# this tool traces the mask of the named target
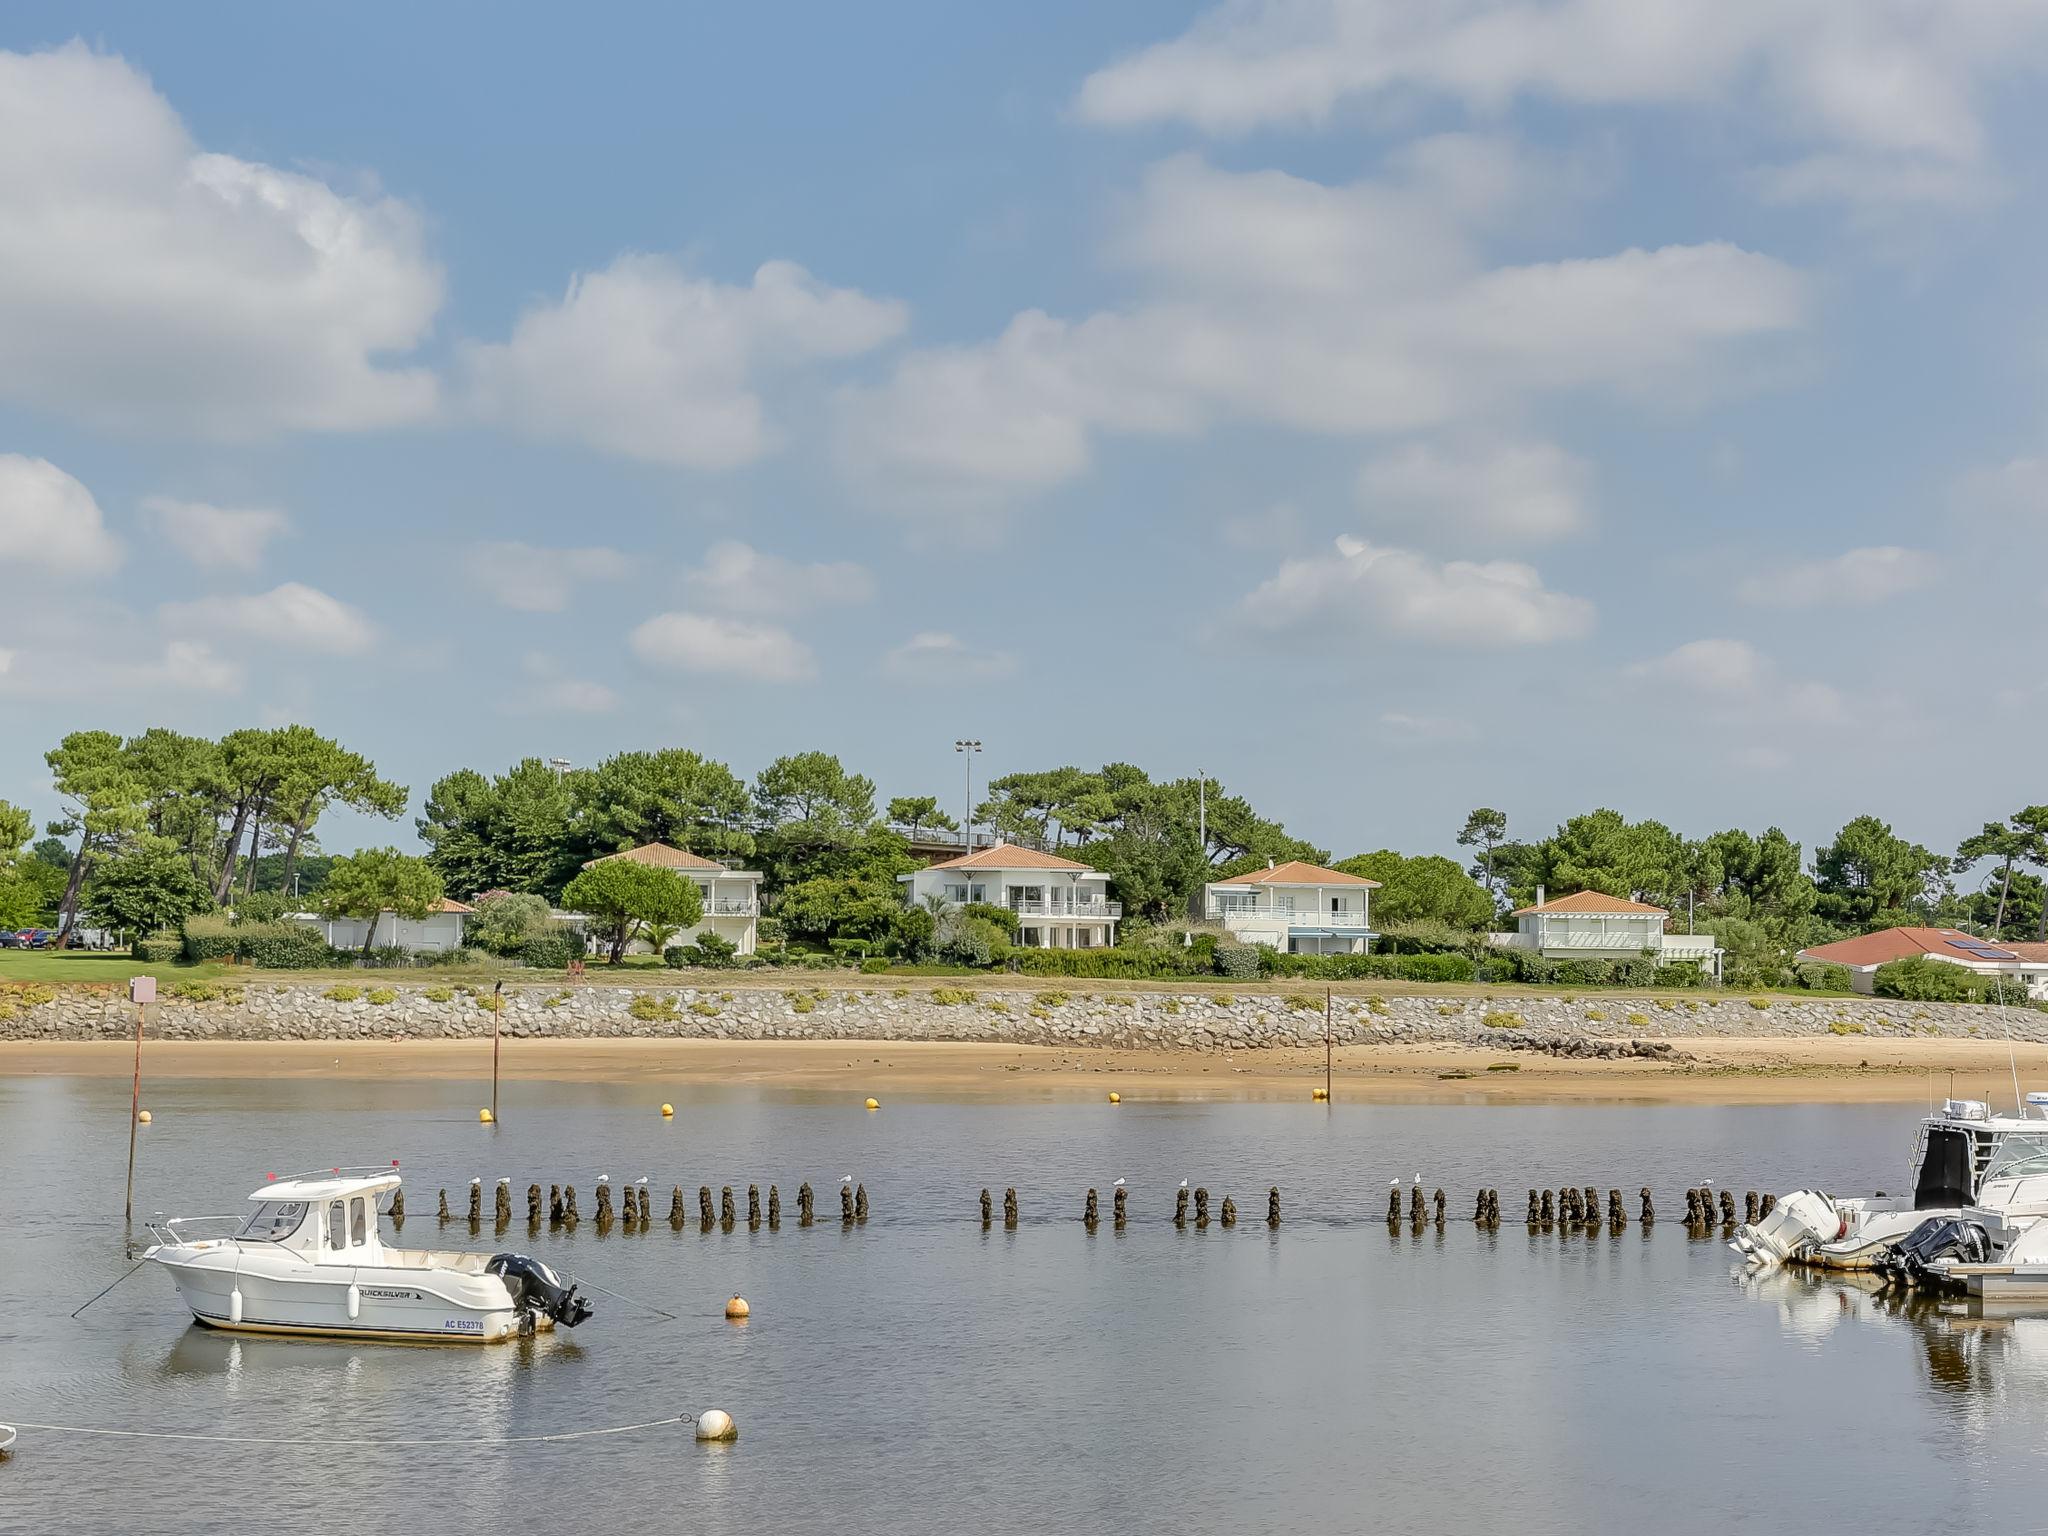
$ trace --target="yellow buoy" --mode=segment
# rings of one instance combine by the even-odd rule
[[[489,1108],[481,1108],[478,1113],[479,1122],[483,1124],[490,1124],[494,1123],[494,1116],[492,1112]]]
[[[1319,1087],[1312,1090],[1312,1099],[1316,1101],[1323,1101],[1328,1099],[1328,1090],[1324,1088]]]
[[[865,1108],[871,1111],[878,1110],[880,1107],[879,1101],[871,1097],[865,1101]]]
[[[138,1112],[137,1117],[138,1122],[145,1125],[151,1123],[152,1118],[150,1110],[143,1109]]]
[[[1119,1093],[1113,1091],[1108,1094],[1108,1101],[1112,1104],[1119,1104],[1121,1101]]]
[[[667,1118],[672,1117],[674,1113],[673,1106],[668,1103],[663,1103],[660,1107],[660,1113],[662,1117]]]
[[[743,1297],[734,1294],[726,1304],[724,1314],[727,1319],[734,1320],[744,1320],[750,1316],[750,1307]]]
[[[695,1424],[695,1438],[702,1442],[725,1442],[737,1440],[737,1427],[730,1415],[720,1410],[712,1409],[700,1415]]]

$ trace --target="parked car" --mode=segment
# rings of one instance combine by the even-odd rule
[[[31,949],[47,949],[55,946],[59,937],[57,930],[37,928],[22,931],[19,936],[23,942],[23,947]]]
[[[0,949],[13,949],[26,948],[27,946],[21,935],[15,931],[0,930]]]

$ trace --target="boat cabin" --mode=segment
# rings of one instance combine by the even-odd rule
[[[2003,1142],[2016,1132],[2045,1129],[2041,1119],[1993,1115],[1986,1101],[1946,1100],[1940,1110],[1923,1121],[1915,1168],[1913,1208],[1920,1211],[1971,1206],[1974,1202]],[[2048,1095],[2028,1094],[2027,1103],[2038,1113],[2048,1113]]]
[[[384,1262],[378,1224],[378,1197],[399,1188],[401,1178],[395,1166],[377,1171],[341,1169],[271,1180],[248,1196],[257,1208],[232,1235],[236,1242],[271,1242],[302,1255],[311,1262],[374,1265]]]

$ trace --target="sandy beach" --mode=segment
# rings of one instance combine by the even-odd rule
[[[1308,1098],[1323,1076],[1323,1054],[1313,1051],[1202,1052],[1088,1049],[957,1043],[630,1039],[595,1041],[525,1040],[506,1042],[500,1068],[506,1079],[628,1081],[645,1075],[776,1091],[1023,1099],[1095,1097],[1116,1090],[1126,1101]],[[1530,1102],[1610,1100],[1715,1103],[1922,1101],[1949,1092],[1975,1097],[2011,1095],[2007,1047],[1997,1041],[1744,1038],[1682,1042],[1680,1062],[1560,1060],[1532,1052],[1502,1052],[1448,1045],[1342,1047],[1335,1053],[1333,1082],[1339,1100]],[[488,1079],[489,1042],[381,1041],[377,1042],[150,1042],[145,1049],[146,1077],[299,1077]],[[128,1074],[133,1050],[121,1042],[0,1042],[0,1076]],[[2048,1083],[2048,1047],[2020,1045],[2016,1057],[2023,1086]]]

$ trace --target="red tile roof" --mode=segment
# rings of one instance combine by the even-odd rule
[[[1220,880],[1210,883],[1225,885],[1345,885],[1379,888],[1381,882],[1296,860]]]
[[[1582,891],[1516,910],[1512,916],[1546,913],[1572,913],[1606,915],[1645,915],[1668,916],[1666,909],[1594,891]]]
[[[660,868],[723,872],[723,867],[712,860],[657,842],[625,850],[586,862],[583,867],[587,868],[596,863],[616,859],[621,859]]]
[[[1039,869],[1090,873],[1090,866],[1053,855],[1004,843],[998,844],[928,866],[933,870],[956,869]]]
[[[1956,941],[1973,946],[1986,942],[1958,930],[1932,927],[1900,926],[1801,950],[1800,958],[1855,967],[1871,967],[1922,954],[1935,955],[1973,965],[1994,964],[2003,957],[2018,958],[2012,945],[1997,944],[1995,956],[1972,953]]]
[[[440,913],[471,914],[475,913],[475,908],[452,899],[444,898],[437,904],[436,911]]]

